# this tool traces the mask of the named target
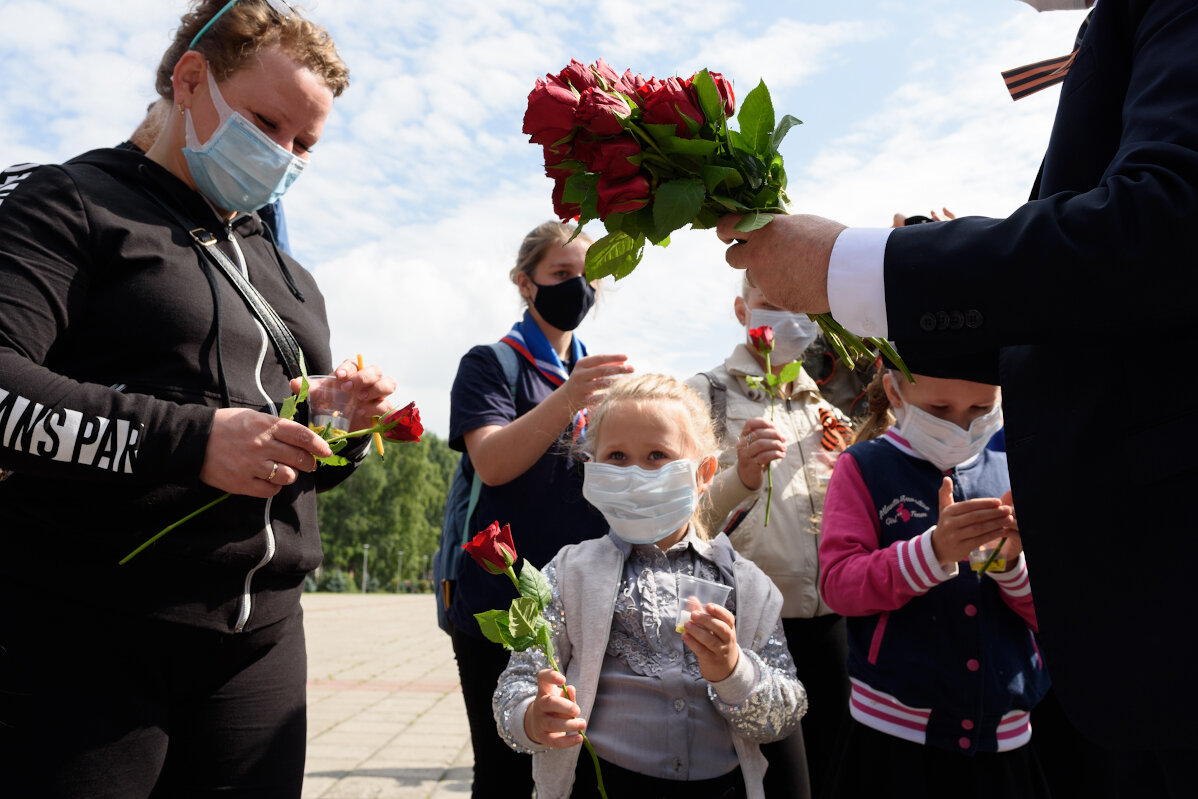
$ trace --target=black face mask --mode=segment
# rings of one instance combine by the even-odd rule
[[[538,291],[532,304],[545,322],[559,330],[572,331],[581,323],[595,302],[595,289],[587,283],[584,277],[580,276],[558,284],[544,285],[533,282]]]

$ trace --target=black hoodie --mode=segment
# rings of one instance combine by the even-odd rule
[[[23,165],[0,172],[0,468],[12,471],[0,485],[0,578],[11,589],[107,605],[117,611],[226,631],[260,627],[294,613],[305,575],[321,561],[314,492],[343,480],[351,469],[323,466],[269,500],[234,496],[178,528],[123,567],[117,560],[159,530],[221,494],[198,480],[214,412],[224,404],[269,412],[291,393],[284,363],[231,283],[194,250],[189,236],[146,191],[152,191],[192,224],[216,233],[222,249],[236,265],[244,261],[249,279],[286,322],[303,349],[309,373],[327,373],[331,367],[324,299],[309,274],[265,238],[257,215],[243,215],[227,225],[201,196],[154,162],[135,152],[103,148],[58,165]]]

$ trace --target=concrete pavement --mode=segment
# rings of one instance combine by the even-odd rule
[[[312,593],[303,595],[308,654],[308,747],[302,799],[461,799],[469,796],[473,769],[468,727],[450,640],[436,625],[433,595],[357,594]]]

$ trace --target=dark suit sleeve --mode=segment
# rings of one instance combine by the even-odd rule
[[[1132,324],[1154,335],[1178,333],[1198,314],[1198,6],[1191,0],[1104,0],[1098,4],[1074,66],[1064,85],[1044,168],[1039,196],[1005,219],[965,218],[947,223],[898,228],[890,236],[884,258],[889,336],[914,348],[928,347],[960,353],[993,353],[997,347],[1024,344],[1060,345],[1063,356],[1085,335],[1117,325],[1126,332]]]

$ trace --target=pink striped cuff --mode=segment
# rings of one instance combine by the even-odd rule
[[[1005,714],[998,725],[996,733],[997,745],[997,750],[1001,752],[1009,751],[1023,746],[1030,741],[1031,735],[1030,712],[1022,710],[1016,710]]]
[[[1028,596],[1031,592],[1029,575],[1024,557],[1021,553],[1017,559],[1013,568],[1007,572],[987,572],[987,576],[996,581],[1003,592],[1012,597],[1021,597]]]
[[[926,593],[931,588],[957,575],[958,569],[957,564],[953,563],[951,572],[944,569],[937,561],[932,544],[933,527],[911,540],[896,543],[896,549],[900,571],[911,590],[918,594]]]

